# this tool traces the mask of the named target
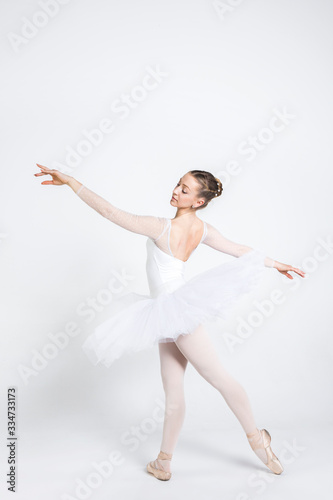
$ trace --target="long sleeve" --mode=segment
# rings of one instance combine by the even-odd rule
[[[82,184],[76,193],[82,200],[101,215],[116,224],[130,231],[147,236],[155,240],[163,231],[165,223],[163,218],[149,215],[138,215],[119,209],[103,198]]]
[[[236,243],[230,240],[223,236],[215,227],[210,224],[206,222],[207,230],[206,235],[202,242],[203,243],[217,250],[235,257],[239,257],[248,252],[255,249],[251,247],[243,244]],[[264,263],[265,267],[274,267],[274,260],[266,256]]]

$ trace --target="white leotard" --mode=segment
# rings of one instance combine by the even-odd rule
[[[147,239],[147,253],[146,270],[151,296],[154,297],[158,295],[161,291],[172,291],[185,282],[185,266],[187,262],[173,256],[170,246],[171,219],[165,218],[165,228],[157,240]],[[158,241],[165,235],[168,253],[160,248],[162,247],[158,245]],[[191,255],[205,238],[206,234],[206,221],[203,224],[204,227],[202,236],[200,241],[196,248],[192,251]],[[165,247],[165,243],[161,246]]]

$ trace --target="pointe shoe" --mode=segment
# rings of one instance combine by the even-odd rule
[[[152,461],[147,464],[147,471],[152,474],[158,479],[163,480],[168,480],[171,478],[172,474],[171,472],[167,472],[159,461],[160,460],[171,460],[172,458],[172,454],[168,454],[162,451],[160,451],[156,460]]]
[[[265,463],[263,459],[261,459],[266,466],[275,474],[281,474],[284,469],[283,468],[280,462],[276,456],[273,452],[270,445],[271,441],[271,437],[269,433],[266,429],[260,429],[262,430],[257,429],[260,433],[262,440],[253,439],[258,436],[258,432],[254,432],[246,435],[249,441],[250,446],[254,451],[260,449],[265,450],[266,454],[266,458],[267,462]]]

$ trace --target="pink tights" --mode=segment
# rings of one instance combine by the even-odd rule
[[[165,392],[165,411],[162,442],[160,448],[164,452],[173,454],[184,419],[185,413],[184,382],[184,376],[188,360],[204,379],[219,391],[247,434],[253,432],[257,429],[248,396],[244,389],[224,368],[207,331],[200,325],[193,333],[179,336],[175,342],[159,343],[160,363],[163,387]]]

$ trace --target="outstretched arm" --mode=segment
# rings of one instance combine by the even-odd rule
[[[237,243],[228,239],[219,232],[215,227],[210,224],[206,222],[207,228],[207,232],[206,236],[203,241],[203,243],[217,250],[235,257],[239,257],[248,252],[255,249],[254,248],[246,245]],[[275,261],[268,257],[266,257],[264,263],[266,267],[274,267]]]
[[[70,181],[69,185],[84,202],[103,216],[114,223],[130,231],[147,236],[155,240],[161,233],[164,227],[164,223],[163,218],[147,215],[139,215],[128,212],[115,206],[82,184],[77,191],[75,182]]]
[[[43,181],[42,184],[46,184],[61,185],[66,184],[88,205],[104,217],[118,225],[130,231],[147,236],[155,240],[160,235],[164,228],[165,221],[162,217],[158,217],[147,215],[137,215],[123,210],[113,205],[102,197],[85,186],[74,178],[56,170],[47,168],[38,164],[42,171],[35,176],[50,174],[52,177],[52,181]]]
[[[207,228],[207,232],[206,236],[202,242],[203,243],[215,249],[227,254],[237,257],[239,257],[248,252],[255,249],[254,248],[246,245],[237,243],[232,241],[228,239],[219,232],[215,227],[210,224],[206,222]],[[303,277],[305,276],[305,273],[301,270],[292,266],[276,261],[267,256],[266,255],[264,262],[265,267],[275,268],[276,269],[283,274],[285,274],[288,278],[293,279],[293,277],[287,271],[293,271]]]

